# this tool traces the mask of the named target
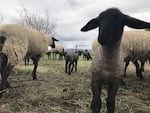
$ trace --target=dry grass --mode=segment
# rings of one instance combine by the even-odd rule
[[[0,113],[90,113],[91,92],[90,87],[90,78],[91,76],[89,70],[90,65],[90,61],[84,61],[80,60],[78,65],[78,69],[77,73],[70,74],[70,76],[64,73],[64,61],[48,60],[44,58],[40,61],[38,71],[38,81],[33,81],[31,76],[31,72],[33,67],[32,65],[28,66],[24,66],[23,64],[18,65],[13,71],[9,77],[10,84],[14,88],[10,89],[7,89],[3,96],[0,100]],[[140,81],[135,75],[135,70],[131,64],[128,70],[127,77],[126,79],[125,77],[126,85],[127,86],[123,86],[119,89],[116,100],[116,113],[150,113],[150,66],[146,65],[144,76],[146,80]],[[105,87],[102,92],[102,113],[106,113],[106,109],[105,100],[107,96],[106,89]]]

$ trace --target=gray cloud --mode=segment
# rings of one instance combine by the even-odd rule
[[[91,48],[91,44],[93,39],[97,36],[97,29],[89,32],[85,33],[80,32],[81,27],[85,24],[86,24],[88,20],[92,18],[97,16],[100,12],[110,7],[117,7],[123,12],[132,16],[148,21],[150,21],[150,10],[149,3],[150,5],[150,0],[138,0],[134,1],[128,0],[3,0],[5,1],[0,0],[0,4],[2,4],[0,8],[0,16],[4,17],[4,20],[8,23],[14,23],[17,18],[19,18],[19,17],[16,12],[16,8],[18,11],[21,7],[21,3],[26,8],[34,12],[38,12],[42,13],[41,9],[42,10],[47,9],[53,19],[54,17],[57,21],[56,37],[58,37],[60,41],[57,43],[60,44],[64,45],[67,47],[71,47],[77,44],[82,45],[88,45],[85,47],[86,46],[81,46],[81,48]],[[82,43],[85,42],[85,44],[79,44]]]

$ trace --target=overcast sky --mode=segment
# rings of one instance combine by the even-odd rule
[[[150,22],[150,0],[0,0],[0,5],[1,3],[0,10],[0,17],[3,17],[5,23],[15,23],[19,16],[16,10],[20,10],[22,9],[21,5],[30,10],[30,11],[42,13],[44,9],[48,9],[50,17],[56,20],[57,24],[56,32],[56,36],[60,41],[56,44],[61,45],[62,45],[66,48],[75,48],[76,45],[78,45],[78,48],[87,49],[91,49],[92,40],[96,37],[98,33],[97,30],[99,29],[96,29],[92,31],[84,33],[85,32],[80,32],[81,27],[86,24],[89,20],[97,16],[101,12],[106,9],[112,7],[116,7],[120,9],[123,12],[131,16],[148,21]]]

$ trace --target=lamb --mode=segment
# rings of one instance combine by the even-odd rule
[[[107,109],[108,113],[114,113],[115,107],[115,98],[120,84],[123,77],[123,63],[124,65],[121,44],[121,38],[124,30],[124,26],[126,25],[133,28],[139,29],[150,28],[150,23],[145,22],[134,18],[124,14],[118,9],[116,8],[110,8],[103,12],[97,17],[89,21],[85,26],[81,28],[81,31],[88,31],[96,28],[99,27],[99,30],[98,41],[100,45],[94,53],[94,59],[93,59],[91,67],[92,77],[91,83],[92,87],[92,93],[93,93],[91,106],[92,112],[93,113],[99,113],[101,108],[101,99],[100,97],[101,93],[102,85],[108,85],[108,86]]]
[[[136,73],[139,78],[142,79],[144,78],[142,74],[142,73],[144,70],[144,65],[145,61],[149,59],[150,57],[150,31],[143,31],[145,30],[140,31],[134,30],[130,30],[132,31],[126,31],[123,35],[124,39],[123,37],[122,44],[123,52],[125,55],[125,56],[124,60],[126,64],[125,63],[124,76],[126,76],[126,71],[128,65],[131,60],[134,64],[136,68]],[[141,62],[141,66],[139,65],[138,60]]]
[[[26,58],[30,57],[33,61],[34,67],[32,74],[33,80],[36,80],[37,78],[36,72],[40,58],[47,52],[47,48],[49,44],[50,45],[54,48],[55,46],[54,41],[58,41],[55,38],[51,37],[49,37],[38,31],[33,29],[26,28],[20,25],[14,24],[8,24],[0,27],[0,52],[1,60],[0,64],[1,78],[0,91],[1,91],[6,88],[10,87],[10,86],[7,80],[9,74],[13,68],[15,66],[22,60],[26,57]],[[2,92],[0,95],[1,96],[2,96]]]
[[[75,72],[77,72],[77,69],[78,57],[79,56],[78,53],[73,52],[69,52],[67,53],[65,59],[66,57],[65,62],[66,60],[65,65],[65,72],[68,73],[69,76],[71,73],[71,71],[72,73],[75,66]]]

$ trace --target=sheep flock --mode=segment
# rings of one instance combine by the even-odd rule
[[[46,82],[54,83],[54,79],[50,80],[42,79],[38,76],[37,72],[39,65],[43,65],[47,68],[52,68],[48,70],[49,75],[42,74],[40,73],[41,76],[52,76],[52,78],[56,78],[56,75],[61,74],[60,79],[57,78],[56,82],[60,88],[62,82],[64,81],[62,79],[64,75],[67,77],[60,92],[56,91],[55,94],[60,93],[60,98],[66,100],[65,95],[68,91],[70,94],[73,92],[69,91],[73,86],[77,86],[77,89],[82,87],[73,82],[75,76],[79,74],[77,83],[82,81],[82,83],[87,82],[89,85],[85,87],[90,89],[89,93],[91,97],[88,101],[88,107],[91,113],[98,113],[103,112],[102,110],[104,106],[103,104],[106,104],[106,112],[109,113],[115,113],[117,104],[116,100],[118,91],[121,85],[126,85],[126,80],[128,77],[128,68],[130,61],[135,68],[135,73],[138,78],[133,78],[134,80],[138,79],[141,84],[143,82],[145,73],[144,72],[148,71],[144,67],[145,63],[150,62],[150,31],[145,29],[150,29],[150,23],[135,18],[122,13],[119,9],[115,8],[109,8],[102,12],[96,17],[87,22],[80,30],[82,32],[86,32],[94,29],[99,28],[97,37],[93,38],[92,46],[92,50],[90,51],[86,49],[82,51],[78,50],[70,51],[67,50],[64,45],[57,45],[56,42],[58,39],[37,30],[33,29],[17,24],[6,24],[0,26],[0,71],[1,75],[0,90],[0,100],[3,99],[3,93],[9,93],[5,91],[10,88],[15,89],[10,85],[9,80],[9,76],[11,76],[14,71],[15,67],[24,61],[26,67],[32,65],[33,67],[31,72],[32,78],[37,85],[39,81]],[[90,67],[86,68],[86,72],[80,67],[81,63],[90,63]],[[91,76],[85,77],[90,78],[90,83],[81,79],[85,73]],[[106,99],[106,103],[102,97],[103,93],[103,89],[107,89]],[[124,30],[125,25],[129,27],[137,30]],[[44,65],[42,61],[47,61],[51,63]],[[72,86],[66,82],[72,79]],[[51,86],[45,86],[52,90],[55,85]],[[44,95],[45,92],[43,92],[43,98],[46,98],[47,94]],[[59,68],[54,71],[53,68]],[[32,64],[29,63],[30,59],[32,62]],[[39,85],[38,89],[42,90]],[[55,62],[59,62],[56,66]],[[63,106],[66,102],[62,102]],[[72,93],[72,97],[71,98],[75,96]],[[70,105],[67,103],[67,106],[72,106]],[[59,70],[62,73],[58,73]],[[80,100],[78,95],[78,100]],[[63,67],[59,66],[63,65]],[[67,88],[65,87],[67,84]],[[36,92],[37,94],[40,92]],[[55,97],[53,101],[56,99]],[[0,105],[0,109],[2,108]]]

